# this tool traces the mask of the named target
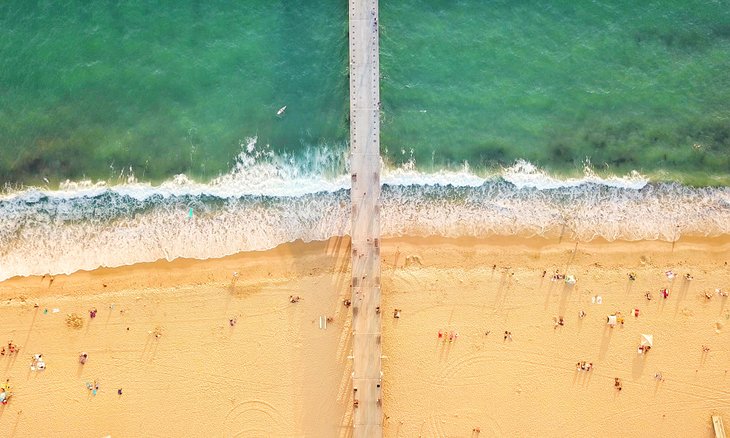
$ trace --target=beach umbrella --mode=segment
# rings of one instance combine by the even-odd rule
[[[641,337],[641,341],[640,345],[643,346],[653,347],[653,335],[649,334],[642,334]]]

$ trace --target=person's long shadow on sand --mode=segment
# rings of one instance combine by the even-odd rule
[[[726,310],[726,305],[728,298],[728,296],[724,295],[726,296],[721,296],[720,303],[721,303],[719,309],[719,315],[721,315],[725,314]]]
[[[493,306],[494,309],[501,309],[502,306],[506,297],[506,291],[509,287],[509,282],[511,277],[508,268],[502,272],[499,285],[495,295],[495,298]]]
[[[631,291],[633,287],[634,282],[636,281],[629,279],[626,286],[625,293],[626,295],[630,294]]]
[[[646,363],[648,353],[644,352],[646,353],[641,354],[637,354],[633,361],[632,372],[632,376],[634,380],[638,379],[642,376]]]
[[[82,375],[84,367],[84,363],[83,365],[79,360],[79,362],[77,370],[77,377],[80,377]]]
[[[599,361],[603,359],[607,352],[613,332],[613,328],[605,324],[601,340],[601,343],[599,351]]]
[[[676,295],[675,314],[676,315],[679,310],[680,304],[686,297],[692,280],[690,280],[683,278],[677,294]]]
[[[577,321],[576,322],[576,330],[578,334],[580,334],[582,330],[583,321],[584,317],[579,317]]]
[[[555,281],[551,280],[549,285],[547,289],[547,292],[545,296],[544,310],[547,310],[549,306],[551,297],[555,286]]]
[[[451,343],[453,342],[448,341],[447,336],[448,336],[445,331],[442,338],[437,339],[437,344],[441,344],[440,346],[436,345],[439,355],[439,361],[448,360],[449,353],[451,348]]]
[[[562,289],[561,294],[560,300],[558,308],[558,313],[560,316],[564,316],[567,306],[567,300],[571,293],[574,289],[574,285],[572,285],[565,283]]]
[[[581,370],[576,364],[576,369],[574,373],[573,384],[574,385],[577,383],[584,387],[587,386],[590,381],[591,372],[589,371]]]

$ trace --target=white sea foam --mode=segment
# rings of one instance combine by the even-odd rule
[[[540,189],[549,189],[565,187],[575,187],[586,184],[597,184],[615,187],[636,189],[640,189],[646,185],[650,180],[637,172],[633,171],[624,176],[617,176],[613,175],[605,178],[596,175],[588,161],[584,167],[584,174],[580,177],[564,178],[562,179],[554,177],[531,163],[523,160],[518,160],[514,165],[504,170],[502,176],[505,180],[510,182],[519,188],[528,187],[532,187]]]
[[[313,152],[303,167],[289,157],[276,157],[252,139],[244,145],[238,163],[232,171],[204,185],[181,175],[159,186],[138,182],[130,173],[119,185],[89,182],[66,182],[57,191],[37,188],[4,194],[0,201],[0,280],[18,275],[70,273],[79,270],[182,257],[204,259],[245,251],[269,249],[285,242],[320,240],[349,233],[349,183],[344,156],[324,150]],[[587,170],[584,179],[559,179],[525,162],[518,162],[498,176],[478,176],[466,165],[458,170],[427,173],[417,171],[412,164],[383,171],[381,220],[383,236],[423,236],[560,235],[583,240],[596,238],[636,240],[645,239],[675,240],[682,235],[730,235],[730,188],[693,188],[675,184],[649,183],[639,175],[601,179]]]
[[[246,139],[231,171],[206,183],[196,182],[182,173],[158,185],[138,181],[132,172],[120,173],[121,183],[113,184],[103,181],[65,181],[55,190],[33,187],[0,194],[0,201],[26,197],[34,199],[40,196],[61,199],[68,199],[97,196],[107,191],[141,200],[156,196],[168,197],[181,196],[212,196],[220,198],[233,198],[249,195],[296,197],[319,192],[332,192],[349,188],[350,179],[347,173],[347,154],[340,148],[336,150],[325,148],[312,149],[303,157],[276,155],[266,146],[258,147],[256,137]],[[506,168],[499,174],[479,175],[472,171],[467,162],[458,170],[443,169],[427,172],[417,170],[414,161],[395,167],[382,165],[381,183],[390,185],[478,187],[496,178],[502,178],[518,188],[529,188],[548,189],[566,187],[576,187],[587,184],[597,184],[614,187],[640,189],[648,183],[648,179],[635,171],[623,176],[599,177],[587,164],[582,177],[560,178],[555,177],[527,161],[519,160],[513,166]]]

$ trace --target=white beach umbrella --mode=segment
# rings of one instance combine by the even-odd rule
[[[640,345],[642,346],[646,346],[653,347],[653,335],[649,334],[642,334],[641,337],[641,341]]]

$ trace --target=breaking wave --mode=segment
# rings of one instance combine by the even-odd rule
[[[19,275],[56,274],[165,259],[186,258],[207,259],[245,251],[270,249],[284,242],[321,240],[349,233],[349,177],[344,156],[326,151],[313,152],[304,168],[291,157],[281,157],[256,148],[255,139],[248,140],[234,170],[206,184],[194,182],[182,175],[160,185],[140,183],[131,175],[123,185],[86,182],[66,182],[57,189],[32,188],[0,194],[0,280]],[[494,235],[563,236],[585,241],[600,237],[609,240],[675,240],[684,235],[715,236],[730,233],[730,187],[694,188],[675,183],[654,183],[639,174],[602,178],[587,169],[583,178],[557,178],[523,160],[495,175],[478,175],[466,165],[459,171],[418,172],[412,164],[395,168],[384,167],[382,178],[381,230],[384,237],[407,236],[485,237]]]

